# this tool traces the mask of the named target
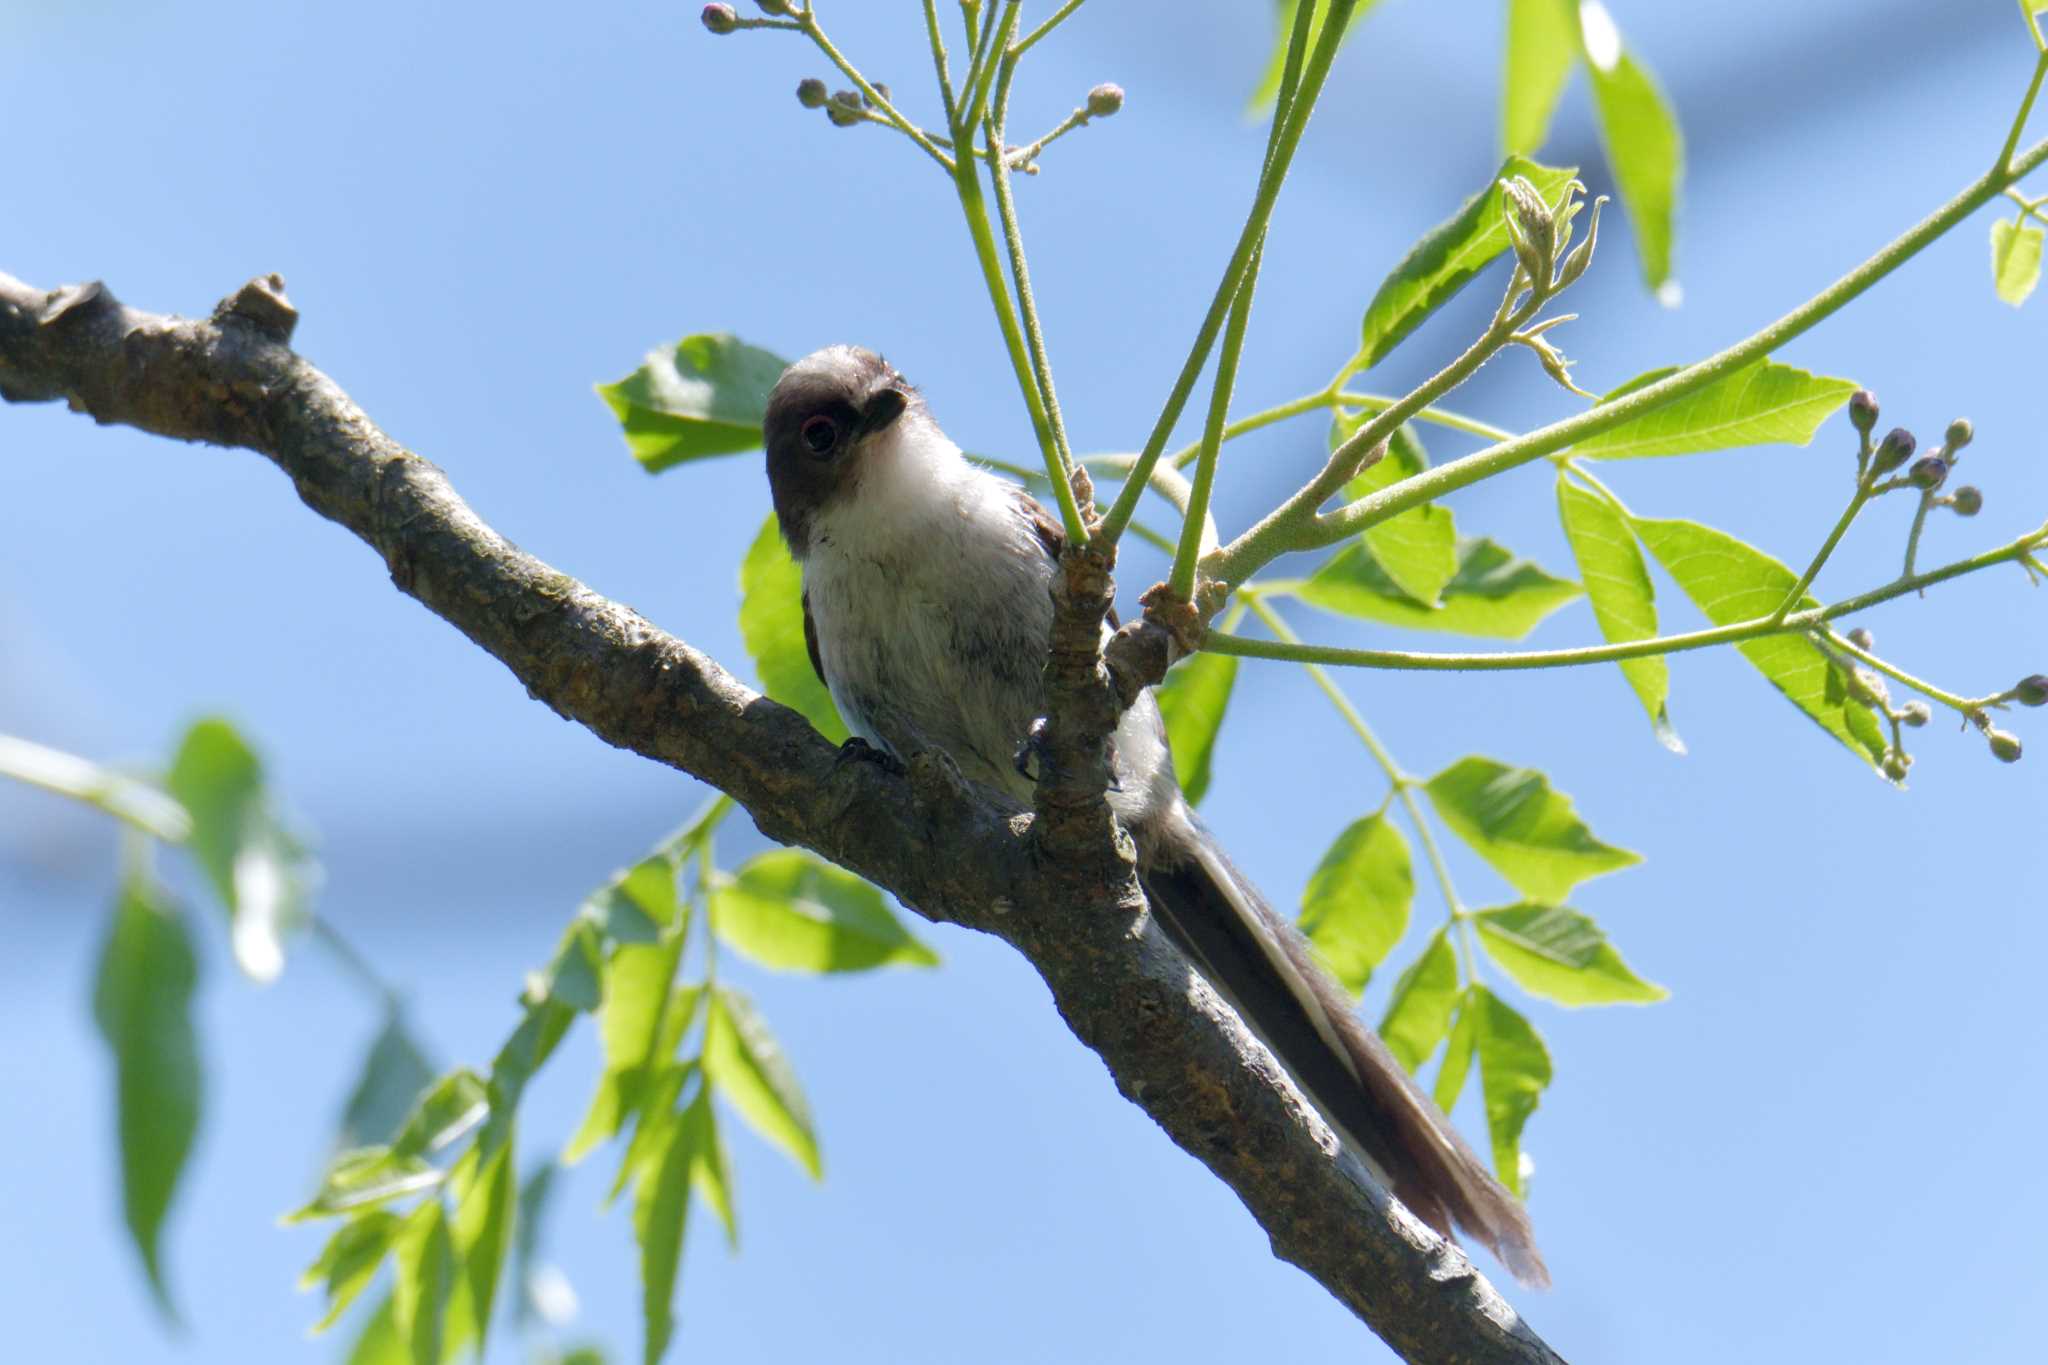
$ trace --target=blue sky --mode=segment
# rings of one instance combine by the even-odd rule
[[[647,479],[589,389],[683,332],[730,329],[783,354],[861,340],[909,372],[963,445],[1028,458],[1029,436],[946,186],[900,138],[828,128],[789,95],[823,64],[792,39],[708,37],[687,5],[96,4],[0,6],[0,118],[14,132],[0,268],[42,286],[100,276],[135,306],[197,314],[255,272],[282,271],[303,314],[296,344],[515,541],[739,668],[734,568],[769,506],[752,456]],[[1672,1000],[1644,1011],[1531,1008],[1558,1072],[1530,1128],[1534,1217],[1558,1287],[1515,1301],[1569,1359],[2031,1359],[2048,1197],[2031,1141],[2048,1119],[2038,1047],[2043,732],[2017,719],[2034,757],[2006,768],[1942,724],[1920,732],[1910,793],[1873,781],[1728,653],[1675,660],[1672,715],[1692,754],[1665,754],[1615,672],[1347,678],[1362,709],[1416,772],[1477,752],[1546,769],[1601,836],[1649,859],[1577,897]],[[702,790],[558,720],[463,639],[394,591],[362,545],[307,512],[259,457],[158,441],[44,408],[0,411],[0,728],[109,760],[160,757],[191,716],[219,710],[256,737],[327,863],[322,909],[411,993],[415,1021],[443,1061],[483,1061],[511,1024],[514,995],[584,891],[676,824]],[[751,1137],[736,1139],[743,1250],[731,1258],[701,1221],[690,1233],[677,1354],[863,1360],[1240,1359],[1385,1353],[1309,1279],[1274,1260],[1244,1210],[1127,1103],[1058,1021],[1031,970],[995,942],[924,926],[945,967],[832,982],[751,974],[818,1112],[828,1179],[815,1187]],[[52,801],[0,790],[0,1015],[15,1043],[1,1058],[0,1225],[10,1345],[23,1359],[264,1361],[334,1358],[292,1285],[318,1234],[272,1225],[308,1188],[375,1018],[328,962],[305,950],[267,990],[238,980],[210,932],[202,1007],[208,1113],[166,1245],[189,1333],[161,1333],[119,1231],[107,1072],[84,1003],[114,862],[107,828]],[[2010,3],[1612,4],[1622,31],[1671,92],[1690,146],[1673,311],[1643,294],[1626,233],[1611,231],[1561,340],[1590,389],[1715,349],[1797,304],[1988,165],[2026,78],[2029,48]],[[1019,193],[1070,428],[1084,450],[1141,441],[1236,231],[1263,137],[1239,112],[1269,40],[1264,6],[1093,5],[1032,59],[1012,123],[1047,127],[1103,79],[1129,90],[1126,111],[1063,142]],[[1486,179],[1497,160],[1498,6],[1382,5],[1344,54],[1275,221],[1239,394],[1247,410],[1315,388],[1352,349],[1365,299],[1412,239]],[[2037,382],[2047,303],[2016,313],[1991,297],[1981,215],[1781,358],[1864,383],[1925,440],[1968,413],[1985,513],[1929,533],[1941,559],[2004,540],[2048,513]],[[1330,837],[1380,800],[1382,784],[1303,677],[1270,665],[1245,674],[1204,814],[1276,903],[1292,903]],[[1837,514],[1851,457],[1839,419],[1807,450],[1771,447],[1617,469],[1613,482],[1641,512],[1695,517],[1802,560]],[[2048,667],[2041,598],[2009,570],[1871,615],[1886,654],[1969,693]],[[584,1302],[572,1335],[638,1349],[628,1219],[599,1213],[603,1156],[557,1201],[550,1252]],[[1548,481],[1531,469],[1457,496],[1459,522],[1567,572]],[[1300,480],[1322,437],[1306,422],[1234,446],[1218,510],[1237,527]],[[834,30],[872,73],[924,108],[917,7],[826,6]],[[579,1034],[526,1102],[521,1138],[535,1154],[568,1135],[594,1078],[594,1045]],[[1484,370],[1458,406],[1523,427],[1573,410],[1523,356]],[[1490,305],[1483,286],[1416,335],[1373,381],[1391,388],[1441,363]],[[1901,533],[1881,511],[1821,580],[1830,596],[1884,580]],[[1572,90],[1545,154],[1607,191],[1582,88]],[[1301,614],[1296,626],[1332,643],[1386,643],[1385,631]],[[1584,607],[1559,612],[1533,644],[1594,639]],[[1500,893],[1477,863],[1457,863],[1475,901]],[[1131,555],[1127,598],[1158,571]]]

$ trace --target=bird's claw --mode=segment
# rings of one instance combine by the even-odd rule
[[[1016,749],[1013,759],[1015,770],[1027,780],[1035,783],[1040,779],[1034,768],[1034,760],[1043,756],[1047,743],[1048,721],[1042,717],[1033,722],[1025,738]],[[1118,775],[1114,739],[1106,741],[1108,777],[1107,791],[1122,791]]]
[[[872,744],[858,736],[851,736],[841,744],[835,761],[839,763],[858,762],[871,763],[894,776],[904,776],[907,771],[905,764],[891,753]]]

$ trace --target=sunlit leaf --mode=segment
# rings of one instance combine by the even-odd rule
[[[1822,422],[1843,405],[1856,388],[1854,381],[1822,376],[1762,358],[1690,393],[1586,439],[1572,449],[1576,456],[1605,459],[1676,455],[1764,444],[1808,445]],[[1667,368],[1636,378],[1603,398],[1607,403],[1672,372]]]
[[[329,1330],[374,1277],[384,1259],[401,1224],[401,1219],[391,1211],[378,1209],[344,1222],[332,1235],[315,1263],[302,1275],[298,1286],[303,1290],[324,1286],[328,1310],[312,1330],[317,1334]]]
[[[1521,1132],[1553,1075],[1546,1045],[1527,1019],[1483,986],[1474,985],[1468,995],[1464,1011],[1474,1018],[1474,1036],[1496,1173],[1502,1184],[1519,1198],[1527,1196],[1520,1147]]]
[[[1769,616],[1789,596],[1797,577],[1780,562],[1723,532],[1689,521],[1634,518],[1632,524],[1637,536],[1711,622],[1720,626]],[[1840,667],[1801,634],[1788,633],[1751,639],[1736,647],[1784,695],[1836,739],[1875,767],[1881,760],[1888,742],[1872,708],[1851,698],[1841,684]],[[1802,610],[1817,605],[1808,594],[1793,609]]]
[[[1249,101],[1249,110],[1254,113],[1264,109],[1275,101],[1284,76],[1286,61],[1298,0],[1278,0],[1275,44],[1267,65]],[[1329,7],[1325,5],[1311,16],[1307,45],[1304,50],[1304,61],[1313,50]],[[1344,36],[1347,42],[1351,31],[1374,7],[1378,0],[1357,0]]]
[[[700,1087],[692,1102],[678,1115],[677,1122],[689,1128],[688,1140],[693,1159],[692,1188],[716,1213],[725,1231],[729,1249],[738,1249],[737,1229],[731,1170],[714,1110],[710,1103],[710,1087]]]
[[[466,1158],[474,1168],[459,1185],[452,1223],[452,1245],[458,1270],[449,1310],[449,1345],[452,1349],[474,1345],[479,1355],[483,1353],[501,1275],[513,1244],[518,1216],[519,1194],[513,1161],[513,1125],[508,1119],[500,1132],[496,1123]]]
[[[644,1365],[654,1365],[663,1355],[673,1333],[675,1289],[681,1260],[694,1159],[691,1143],[695,1131],[678,1121],[663,1126],[660,1147],[640,1173],[636,1184],[633,1217],[636,1240],[640,1248]]]
[[[708,1079],[722,1096],[758,1134],[786,1152],[814,1178],[822,1178],[822,1168],[810,1113],[785,1055],[750,1000],[733,989],[720,985],[711,998],[703,1052],[703,1066]]]
[[[301,843],[279,822],[265,787],[260,759],[234,728],[222,719],[205,719],[190,727],[179,747],[166,785],[193,820],[188,846],[231,915],[231,946],[238,966],[259,983],[273,980],[283,968],[285,939],[302,923],[316,870]]]
[[[436,1188],[445,1180],[443,1172],[418,1155],[400,1156],[384,1145],[339,1152],[329,1163],[315,1198],[285,1216],[283,1222],[294,1223],[365,1212],[409,1195]]]
[[[1153,692],[1167,728],[1174,767],[1184,796],[1190,805],[1198,804],[1210,784],[1215,743],[1230,700],[1237,673],[1237,659],[1233,656],[1199,651],[1172,668]]]
[[[2041,226],[2025,222],[1999,219],[1992,223],[1990,233],[1994,289],[2001,300],[2015,307],[2022,305],[2036,287],[2040,276],[2044,231]]]
[[[1423,953],[1403,971],[1397,981],[1378,1031],[1388,1047],[1411,1073],[1416,1071],[1448,1034],[1460,991],[1455,952],[1444,929],[1432,934]]]
[[[651,474],[687,461],[757,449],[762,443],[761,427],[770,392],[787,363],[778,357],[723,333],[690,335],[672,347],[650,351],[640,367],[620,381],[596,386],[599,394],[620,421],[631,454]]]
[[[599,1019],[605,1065],[597,1091],[583,1123],[563,1153],[563,1161],[573,1164],[599,1144],[619,1134],[627,1119],[639,1108],[650,1075],[669,1060],[698,998],[694,989],[678,1000],[671,991],[682,948],[680,940],[666,945],[626,944],[615,949],[606,973]]]
[[[1420,606],[1433,609],[1459,570],[1459,542],[1451,509],[1427,502],[1368,528],[1362,536],[1374,562],[1401,591]],[[1411,423],[1397,427],[1388,442],[1388,453],[1349,482],[1344,495],[1347,501],[1357,500],[1425,470],[1429,463],[1426,451]],[[1340,414],[1332,423],[1330,440],[1332,451],[1370,421],[1371,413]]]
[[[1616,644],[1655,637],[1658,627],[1653,587],[1640,548],[1622,513],[1605,499],[1570,482],[1561,473],[1557,485],[1561,521],[1576,560],[1581,582],[1604,638]],[[1677,754],[1686,752],[1668,716],[1669,670],[1661,655],[1619,661],[1620,671],[1645,708],[1660,742]]]
[[[517,1107],[525,1086],[552,1053],[569,1028],[579,1016],[579,1012],[553,999],[528,1000],[526,1014],[492,1060],[489,1088],[492,1106],[507,1116]]]
[[[1551,576],[1536,564],[1516,557],[1489,538],[1467,538],[1459,541],[1459,571],[1444,588],[1440,606],[1433,610],[1419,604],[1390,578],[1361,543],[1350,544],[1295,588],[1301,599],[1329,611],[1397,626],[1487,638],[1520,639],[1550,614],[1579,595],[1578,585]]]
[[[756,855],[739,868],[737,874],[714,885],[709,900],[712,925],[719,938],[760,964],[780,969],[819,972],[859,971],[887,964],[935,966],[938,957],[909,934],[876,889],[857,876],[797,849],[779,849]]]
[[[1414,888],[1408,845],[1398,829],[1381,814],[1361,818],[1344,829],[1324,854],[1304,893],[1299,924],[1319,960],[1355,998],[1362,992],[1373,970],[1406,932]]]
[[[544,985],[547,998],[573,1010],[587,1012],[596,1010],[602,997],[604,966],[604,948],[600,933],[589,920],[579,919],[572,922],[564,934],[553,960],[546,971]]]
[[[417,1042],[411,1036],[400,1013],[395,1008],[387,1013],[386,1019],[365,1060],[364,1067],[346,1103],[341,1126],[340,1145],[347,1149],[392,1142],[435,1075]]]
[[[825,686],[810,662],[804,634],[801,572],[784,545],[775,518],[771,514],[747,552],[740,573],[742,601],[739,618],[742,636],[766,694],[803,714],[819,732],[837,744],[849,735]]]
[[[1504,68],[1503,108],[1503,147],[1507,153],[1534,154],[1546,138],[1553,113],[1579,50],[1571,6],[1563,0],[1509,0]]]
[[[1528,178],[1547,203],[1555,204],[1576,173],[1575,168],[1551,168],[1511,155],[1485,188],[1468,200],[1453,217],[1425,234],[1380,286],[1363,317],[1361,348],[1368,366],[1375,364],[1510,246],[1502,215],[1502,180],[1519,175]]]
[[[98,965],[93,998],[93,1016],[114,1060],[122,1201],[125,1221],[161,1311],[176,1319],[163,1268],[160,1243],[163,1225],[189,1155],[200,1112],[202,1081],[191,1003],[198,971],[186,927],[174,905],[141,873],[126,878],[113,909]]]
[[[1425,784],[1426,793],[1445,824],[1521,892],[1542,903],[1557,903],[1581,881],[1640,862],[1639,855],[1603,844],[1579,819],[1569,799],[1551,788],[1545,775],[1530,769],[1512,769],[1490,758],[1468,757],[1443,770]]]
[[[677,894],[675,865],[671,854],[659,851],[617,875],[586,898],[578,914],[592,923],[608,938],[623,943],[655,943],[665,928],[677,927],[684,910]]]
[[[399,1335],[394,1321],[393,1296],[388,1293],[377,1307],[365,1320],[363,1330],[359,1333],[346,1358],[346,1365],[411,1365],[412,1358],[408,1343]]]
[[[400,1158],[429,1155],[441,1151],[473,1131],[489,1114],[489,1094],[484,1081],[468,1068],[457,1068],[442,1077],[422,1096],[391,1146],[392,1156]]]
[[[1480,939],[1490,958],[1529,993],[1558,1004],[1572,1006],[1654,1002],[1667,998],[1669,991],[1634,974],[1590,917],[1566,907],[1526,904],[1480,912],[1474,916]]]
[[[1603,4],[1588,0],[1580,8],[1586,70],[1590,78],[1603,146],[1633,227],[1645,282],[1655,290],[1670,280],[1676,200],[1683,167],[1682,141],[1675,116],[1646,68],[1620,46],[1619,37]]]
[[[393,1241],[394,1276],[392,1302],[393,1325],[399,1339],[409,1347],[413,1365],[440,1365],[447,1303],[453,1288],[456,1264],[444,1207],[438,1198],[429,1198],[404,1219]]]
[[[1453,1001],[1455,1016],[1448,1035],[1448,1041],[1433,1090],[1434,1103],[1447,1115],[1452,1112],[1466,1082],[1474,1056],[1478,1020],[1473,996],[1483,988],[1474,985],[1461,993]]]

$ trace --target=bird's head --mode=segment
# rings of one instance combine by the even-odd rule
[[[767,470],[778,518],[793,555],[802,558],[808,551],[812,523],[820,510],[855,492],[904,412],[921,403],[916,390],[881,357],[860,347],[840,345],[814,352],[787,368],[772,390],[763,423]]]

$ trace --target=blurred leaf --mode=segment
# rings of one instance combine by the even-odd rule
[[[546,999],[578,1012],[590,1012],[596,1010],[602,998],[604,967],[604,949],[599,930],[589,920],[579,918],[570,924],[545,975]]]
[[[540,1253],[546,1217],[551,1210],[556,1174],[560,1168],[554,1160],[544,1160],[535,1164],[518,1191],[513,1249],[514,1317],[517,1324],[524,1326],[535,1317],[532,1287],[541,1268]]]
[[[1645,281],[1653,290],[1664,286],[1670,278],[1676,199],[1683,161],[1682,141],[1676,119],[1647,69],[1620,48],[1619,37],[1603,5],[1589,3],[1581,6],[1582,46],[1608,162],[1630,216]]]
[[[434,1072],[395,1008],[387,1012],[385,1021],[366,1058],[363,1069],[347,1101],[341,1123],[340,1144],[345,1150],[393,1141],[427,1087],[434,1081]]]
[[[168,1319],[177,1320],[161,1262],[160,1234],[192,1145],[200,1110],[203,1079],[190,1007],[197,980],[196,962],[183,919],[162,892],[139,871],[125,878],[113,909],[98,965],[93,1000],[93,1018],[114,1059],[123,1211],[158,1306]]]
[[[1526,1183],[1523,1176],[1520,1143],[1521,1132],[1553,1075],[1549,1054],[1541,1038],[1527,1019],[1484,987],[1475,984],[1469,993],[1465,1012],[1475,1018],[1474,1035],[1496,1172],[1502,1184],[1519,1198],[1526,1198]]]
[[[1561,470],[1557,485],[1561,523],[1574,553],[1582,584],[1605,640],[1622,643],[1655,637],[1658,628],[1653,586],[1639,547],[1623,515],[1603,498],[1567,481]],[[1648,713],[1658,740],[1673,752],[1683,754],[1686,748],[1671,725],[1668,713],[1669,674],[1666,659],[1660,655],[1619,661],[1619,668]]]
[[[665,928],[679,928],[683,911],[677,895],[675,855],[665,851],[654,853],[616,876],[586,898],[579,910],[579,916],[595,925],[605,936],[619,943],[655,943]]]
[[[1993,221],[1990,231],[1993,283],[1999,299],[2015,307],[2022,305],[2036,287],[2040,273],[2044,234],[2043,227],[2020,221],[2001,220]]]
[[[452,1246],[460,1273],[449,1304],[449,1352],[474,1344],[479,1357],[483,1356],[500,1278],[513,1242],[518,1218],[519,1194],[513,1161],[513,1124],[508,1118],[499,1132],[496,1125],[464,1159],[473,1163],[471,1175],[459,1184],[452,1224]]]
[[[1362,992],[1373,971],[1406,932],[1414,889],[1408,846],[1402,834],[1381,814],[1357,820],[1343,830],[1321,859],[1304,892],[1300,925],[1318,958],[1355,999]]]
[[[786,1058],[749,998],[721,984],[712,995],[703,1050],[703,1067],[708,1080],[756,1132],[786,1152],[815,1179],[822,1178],[822,1169],[810,1113]]]
[[[1561,0],[1509,0],[1504,68],[1503,113],[1503,144],[1508,153],[1533,154],[1546,138],[1555,107],[1567,81],[1578,50],[1573,9]]]
[[[739,621],[743,639],[767,696],[802,713],[820,733],[837,744],[849,735],[824,684],[811,664],[804,637],[801,573],[782,540],[774,515],[770,515],[744,558],[740,575],[742,602]]]
[[[1431,936],[1422,954],[1402,972],[1396,983],[1378,1032],[1406,1069],[1413,1074],[1444,1039],[1449,1030],[1459,994],[1459,981],[1455,953],[1445,930],[1440,929]]]
[[[730,1167],[715,1113],[710,1101],[710,1088],[704,1085],[676,1120],[689,1129],[688,1140],[693,1157],[692,1188],[717,1214],[725,1231],[728,1247],[737,1251],[737,1228]]]
[[[1361,353],[1368,368],[1377,363],[1434,312],[1457,293],[1510,245],[1502,215],[1501,181],[1516,175],[1527,177],[1547,203],[1555,204],[1577,168],[1547,168],[1521,157],[1508,156],[1487,187],[1466,201],[1454,216],[1425,234],[1382,283],[1363,316]]]
[[[1484,988],[1474,985],[1458,995],[1454,1000],[1455,1018],[1449,1033],[1448,1042],[1433,1091],[1434,1102],[1447,1116],[1453,1111],[1469,1073],[1474,1054],[1477,1028],[1477,1013],[1474,1006],[1474,994]]]
[[[672,1063],[658,1066],[649,1075],[638,1113],[635,1129],[606,1198],[607,1205],[618,1197],[628,1185],[642,1178],[644,1172],[658,1160],[666,1145],[669,1129],[678,1119],[677,1103],[687,1083],[702,1070],[699,1058],[679,1065]]]
[[[1656,1002],[1668,998],[1669,991],[1634,974],[1592,919],[1568,907],[1525,904],[1480,912],[1474,918],[1481,941],[1491,959],[1532,995],[1566,1006]]]
[[[778,969],[818,972],[858,971],[888,964],[936,966],[937,956],[911,936],[887,906],[880,892],[860,878],[798,849],[777,849],[754,856],[741,866],[736,875],[713,886],[709,899],[712,926],[720,939],[760,964]]]
[[[320,1334],[330,1329],[373,1278],[389,1250],[402,1221],[397,1214],[379,1208],[344,1222],[332,1235],[316,1261],[299,1279],[301,1291],[324,1286],[329,1308],[312,1332]]]
[[[346,1365],[411,1365],[412,1358],[408,1345],[398,1332],[394,1319],[393,1296],[388,1293],[368,1318],[346,1357]]]
[[[1532,562],[1517,558],[1489,538],[1465,538],[1459,542],[1459,571],[1445,587],[1440,607],[1432,609],[1419,605],[1383,571],[1362,543],[1349,544],[1295,589],[1303,601],[1333,612],[1398,626],[1487,638],[1520,639],[1556,609],[1580,595],[1578,585],[1551,576]]]
[[[413,1365],[441,1365],[444,1316],[455,1278],[455,1259],[444,1208],[438,1197],[426,1199],[404,1220],[394,1239],[393,1324],[397,1337],[408,1346]]]
[[[1277,0],[1277,34],[1273,51],[1248,104],[1248,112],[1256,113],[1275,103],[1284,74],[1291,33],[1297,9],[1297,0]],[[1325,4],[1320,11],[1312,14],[1303,60],[1312,52],[1323,27],[1328,8]],[[1378,0],[1358,0],[1347,26],[1345,39],[1375,6]]]
[[[1821,423],[1842,406],[1856,387],[1853,381],[1821,376],[1761,358],[1701,388],[1576,444],[1572,454],[1589,458],[1611,459],[1677,455],[1765,444],[1808,445]],[[1669,367],[1642,375],[1602,398],[1603,403],[1615,400],[1673,372]]]
[[[330,1161],[314,1199],[283,1217],[282,1221],[288,1224],[364,1212],[408,1195],[438,1187],[444,1179],[442,1172],[417,1155],[399,1156],[384,1145],[343,1151]]]
[[[578,1016],[578,1012],[556,1001],[543,999],[529,1002],[524,1017],[493,1059],[489,1087],[492,1107],[508,1118],[516,1108],[526,1085],[545,1062]]]
[[[689,335],[672,348],[650,351],[640,367],[620,381],[596,386],[599,394],[620,421],[631,455],[651,474],[683,462],[756,449],[762,444],[761,428],[769,394],[787,363],[778,357],[723,333]]]
[[[1640,862],[1639,855],[1603,844],[1578,818],[1569,799],[1551,788],[1545,775],[1530,769],[1513,769],[1488,758],[1468,756],[1428,780],[1424,787],[1445,824],[1522,893],[1547,904],[1561,901],[1580,881]]]
[[[484,1082],[469,1068],[457,1068],[444,1075],[422,1095],[391,1147],[392,1156],[399,1159],[428,1155],[442,1150],[471,1132],[490,1114],[489,1094]]]
[[[1427,502],[1366,529],[1362,536],[1375,563],[1405,595],[1422,607],[1435,609],[1445,588],[1459,570],[1459,543],[1451,509]],[[1388,442],[1388,453],[1349,482],[1345,494],[1346,500],[1356,500],[1425,470],[1429,464],[1427,453],[1411,423],[1397,427]],[[1374,414],[1362,412],[1339,415],[1332,423],[1330,442],[1332,451],[1362,428]]]
[[[1690,521],[1633,518],[1631,524],[1640,539],[1712,623],[1725,625],[1769,616],[1787,598],[1797,577],[1777,560],[1722,532]],[[1840,667],[1802,635],[1782,634],[1745,641],[1736,647],[1776,688],[1831,735],[1875,767],[1881,760],[1888,743],[1872,708],[1848,698],[1836,675]],[[1817,605],[1808,594],[1793,608],[1800,611]]]
[[[634,1207],[634,1229],[640,1252],[645,1365],[655,1365],[667,1348],[674,1329],[673,1304],[682,1251],[694,1157],[691,1147],[692,1129],[681,1122],[664,1124],[660,1147],[637,1177]]]
[[[1237,657],[1199,651],[1172,668],[1153,692],[1167,729],[1174,766],[1184,797],[1190,806],[1198,805],[1210,784],[1215,743],[1231,697],[1237,673]]]
[[[565,1349],[546,1348],[536,1359],[536,1365],[607,1365],[608,1358],[601,1347],[588,1343]]]
[[[260,759],[232,726],[222,719],[204,719],[190,727],[180,744],[168,781],[168,788],[189,814],[194,824],[188,845],[230,913],[232,950],[239,968],[254,980],[269,983],[283,969],[285,937],[302,923],[316,870],[301,844],[278,822],[264,784]]]
[[[179,803],[153,785],[67,753],[11,736],[0,734],[0,777],[12,778],[91,805],[165,842],[181,842],[190,834],[192,821]]]
[[[673,995],[671,990],[683,946],[680,939],[666,945],[627,944],[615,949],[605,977],[604,999],[599,1018],[605,1065],[596,1094],[582,1124],[562,1154],[564,1163],[574,1164],[597,1145],[617,1135],[643,1102],[649,1077],[668,1062],[695,1009],[698,994],[694,987]]]

